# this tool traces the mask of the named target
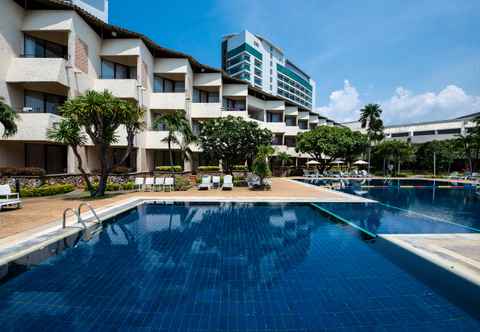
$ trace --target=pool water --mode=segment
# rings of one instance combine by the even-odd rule
[[[456,223],[475,228],[480,230],[480,195],[475,194],[474,190],[469,188],[439,188],[435,187],[413,188],[389,187],[385,188],[360,188],[355,187],[347,187],[341,191],[375,200],[396,207],[421,213],[438,219]]]
[[[447,294],[441,294],[383,256],[375,240],[365,240],[357,230],[345,224],[331,221],[310,204],[271,204],[164,204],[143,205],[119,216],[110,223],[93,239],[66,250],[0,285],[0,323],[3,331],[96,331],[142,330],[155,331],[283,331],[418,330],[427,331],[480,330],[480,323],[472,310],[449,301]]]

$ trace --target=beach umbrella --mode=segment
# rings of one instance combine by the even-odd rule
[[[352,164],[357,165],[366,165],[369,163],[363,160],[358,160],[356,161]]]
[[[307,162],[306,165],[319,165],[320,163],[318,161],[314,160],[311,160]]]
[[[339,160],[335,160],[330,163],[332,164],[344,164],[344,161]]]

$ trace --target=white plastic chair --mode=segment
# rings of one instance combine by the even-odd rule
[[[204,175],[206,176],[202,176],[201,181],[201,182],[198,187],[199,190],[205,189],[207,190],[211,188],[211,176]]]
[[[144,184],[144,178],[135,178],[134,187],[137,190],[141,190]]]
[[[232,175],[225,175],[223,179],[223,181],[222,190],[229,189],[229,190],[233,189],[234,184],[233,183],[233,179]]]
[[[165,178],[161,177],[157,177],[156,179],[155,177],[155,182],[154,187],[155,191],[163,190],[163,189],[165,182]]]
[[[170,191],[173,191],[174,189],[174,178],[172,177],[166,177],[164,180],[164,189],[169,188]]]
[[[221,184],[221,180],[220,176],[212,176],[212,186],[215,188],[219,188]]]
[[[151,190],[149,191],[153,190],[154,180],[154,178],[152,177],[148,177],[145,179],[145,183],[144,190],[146,191]]]
[[[18,209],[19,208],[21,207],[21,199],[20,201],[19,193],[12,193],[10,186],[7,184],[3,185],[0,185],[0,210],[5,206],[9,206],[16,205]]]

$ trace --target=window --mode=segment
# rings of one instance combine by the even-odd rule
[[[435,135],[435,131],[433,130],[429,130],[427,131],[417,131],[413,133],[413,136],[422,136],[431,135]]]
[[[285,145],[288,147],[295,147],[296,145],[296,137],[292,136],[285,136]]]
[[[261,79],[257,77],[256,76],[254,81],[255,85],[263,86],[262,85],[262,79]]]
[[[436,132],[440,135],[449,134],[459,134],[461,133],[461,129],[459,128],[456,128],[452,129],[447,129],[439,130]]]
[[[280,113],[271,112],[267,111],[266,114],[267,118],[267,122],[281,122],[283,121],[282,116],[282,114]]]
[[[272,140],[272,145],[283,145],[283,135],[281,134],[274,134]]]
[[[298,123],[298,127],[301,129],[308,129],[308,121],[304,120],[299,120]]]
[[[35,91],[25,90],[24,95],[24,107],[33,109],[32,112],[39,113],[47,113],[58,114],[58,108],[66,101],[66,97],[62,96],[44,93]]]
[[[254,63],[256,67],[260,67],[261,69],[262,65],[262,62],[256,58],[255,57]]]
[[[225,111],[245,111],[246,109],[245,105],[245,101],[239,100],[234,100],[226,98],[223,98],[223,106]]]
[[[392,133],[391,136],[392,138],[396,138],[407,137],[409,136],[409,133],[407,132],[401,132],[399,133]]]
[[[260,78],[262,75],[262,71],[260,69],[256,68],[255,69],[255,75],[259,76]]]
[[[193,89],[193,103],[218,103],[219,101],[219,93],[217,92],[213,92],[205,91],[197,89]]]
[[[41,39],[30,36],[25,33],[24,42],[24,56],[30,58],[62,58],[67,59],[68,55],[67,47],[56,43]]]
[[[137,72],[136,67],[132,67],[116,63],[106,60],[102,59],[101,66],[101,79],[137,79]]]
[[[296,117],[294,116],[285,116],[285,120],[286,126],[294,126],[298,125],[296,123]]]

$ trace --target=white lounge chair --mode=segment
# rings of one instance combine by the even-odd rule
[[[225,175],[223,179],[222,191],[223,190],[227,190],[225,189],[232,190],[234,185],[233,183],[233,179],[232,175]]]
[[[165,178],[163,177],[157,177],[156,179],[155,177],[154,190],[156,191],[163,190],[163,189],[165,182]]]
[[[139,190],[141,190],[144,184],[144,178],[135,178],[134,187],[134,189]]]
[[[164,180],[164,189],[166,190],[168,187],[170,191],[174,191],[174,178],[172,177],[166,177]]]
[[[220,176],[212,176],[212,187],[215,188],[220,188],[221,184],[221,180]]]
[[[154,182],[154,178],[152,177],[147,177],[145,180],[144,190],[146,191],[153,190]]]
[[[201,190],[206,189],[206,190],[210,189],[212,184],[211,181],[211,176],[205,176],[207,175],[203,176],[202,175],[201,182],[198,186],[198,189]]]
[[[4,207],[17,205],[17,208],[20,208],[22,203],[19,196],[19,193],[12,193],[10,186],[7,184],[3,185],[0,185],[0,210]]]

